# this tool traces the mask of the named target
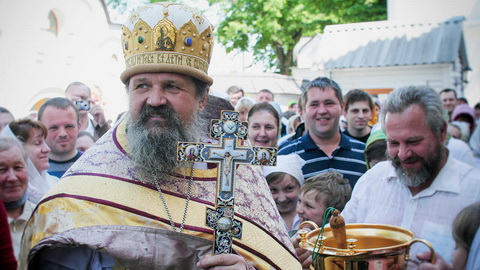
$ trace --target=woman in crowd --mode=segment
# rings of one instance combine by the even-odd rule
[[[48,153],[51,151],[45,141],[47,134],[47,130],[43,123],[26,118],[25,119],[12,121],[1,133],[2,137],[11,137],[20,141],[23,145],[28,156],[26,160],[29,180],[29,200],[34,203],[38,203],[42,196],[58,181],[57,177],[52,176],[47,173],[49,166]]]
[[[249,110],[253,107],[254,103],[250,98],[244,97],[237,102],[237,103],[235,107],[235,111],[238,112],[239,112],[239,120],[242,121],[247,121],[247,117]]]
[[[298,126],[302,121],[301,116],[297,114],[292,116],[288,119],[287,128],[287,135],[292,134],[294,134],[296,129]]]
[[[26,164],[27,156],[21,144],[16,140],[12,138],[0,138],[0,198],[3,202],[7,211],[8,221],[15,255],[17,259],[20,251],[20,244],[23,232],[29,218],[35,208],[35,204],[28,200],[28,174]]]
[[[461,104],[456,106],[452,113],[451,119],[452,123],[454,121],[458,121],[467,123],[468,126],[470,131],[468,135],[470,135],[474,130],[476,126],[475,110],[467,105],[468,104]]]
[[[267,103],[257,103],[249,110],[248,115],[248,138],[252,146],[272,147],[276,147],[279,136],[280,118],[276,109],[271,105]]]
[[[268,166],[264,168],[264,176],[265,176],[277,208],[284,222],[285,227],[291,236],[297,231],[300,224],[300,219],[296,211],[300,189],[304,181],[302,169],[305,162],[301,157],[296,154],[292,154],[288,155],[282,155],[277,157],[277,166]]]

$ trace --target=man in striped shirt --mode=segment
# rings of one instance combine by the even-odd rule
[[[319,173],[332,170],[342,173],[349,181],[353,189],[353,187],[358,179],[366,170],[366,165],[363,153],[366,144],[340,133],[339,120],[343,110],[342,90],[336,82],[325,77],[319,77],[310,82],[303,93],[301,98],[304,112],[305,124],[308,128],[308,133],[301,137],[281,147],[279,154],[282,155],[293,153],[300,155],[306,162],[302,169],[305,179]]]

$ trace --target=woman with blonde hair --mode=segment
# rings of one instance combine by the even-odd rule
[[[235,110],[237,112],[239,112],[239,117],[240,121],[247,121],[247,117],[249,110],[253,107],[254,103],[250,98],[244,97],[243,97],[236,103]]]

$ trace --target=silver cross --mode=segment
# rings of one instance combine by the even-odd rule
[[[177,159],[181,161],[204,162],[212,162],[218,164],[217,187],[217,197],[215,202],[216,206],[214,209],[207,208],[206,224],[214,230],[215,239],[213,253],[216,254],[222,254],[231,253],[231,248],[233,241],[232,236],[240,240],[242,236],[242,222],[234,218],[234,207],[235,173],[237,164],[243,164],[276,166],[277,148],[269,147],[257,147],[241,146],[238,144],[239,140],[247,140],[248,128],[247,122],[239,121],[238,112],[230,111],[221,111],[222,119],[211,120],[210,137],[219,141],[218,145],[200,143],[178,142]]]

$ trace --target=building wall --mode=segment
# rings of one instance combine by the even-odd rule
[[[350,90],[355,89],[393,89],[407,85],[427,85],[439,91],[446,87],[450,87],[452,78],[456,74],[452,69],[452,64],[438,64],[436,65],[402,66],[373,68],[345,69],[326,70],[322,72],[312,72],[311,70],[302,74],[311,80],[319,76],[326,76],[331,78],[339,84],[344,94]]]
[[[467,78],[469,82],[464,91],[464,96],[468,99],[471,106],[480,101],[480,0],[388,0],[388,19],[391,20],[413,22],[423,22],[427,21],[438,22],[446,20],[454,16],[463,16],[467,19],[464,23],[464,32],[469,63],[472,71],[468,72]]]
[[[120,27],[108,23],[101,0],[88,0],[74,1],[52,0],[37,1],[32,0],[22,1],[0,1],[0,48],[1,74],[0,87],[2,94],[0,105],[9,109],[16,118],[24,117],[39,100],[57,96],[64,96],[64,90],[71,81],[81,81],[97,89],[101,89],[104,101],[103,105],[108,118],[114,120],[119,112],[126,110],[126,96],[119,78],[119,74],[123,69],[123,56],[120,43]],[[55,15],[56,29],[49,19],[50,11]]]
[[[357,88],[369,89],[382,88],[396,88],[408,85],[427,85],[437,90],[440,90],[450,85],[450,81],[451,75],[449,71],[450,65],[430,65],[426,66],[391,67],[375,68],[367,68],[355,70],[333,70],[330,75],[332,79],[338,82],[344,91],[346,91]]]
[[[102,93],[102,102],[107,118],[114,121],[119,113],[128,109],[127,96],[119,77],[125,66],[120,42],[121,25],[109,23],[107,18],[102,0],[26,0],[20,1],[0,0],[0,48],[1,74],[0,87],[2,94],[0,105],[10,110],[17,119],[26,116],[32,108],[37,107],[39,102],[52,97],[63,96],[66,86],[73,81],[80,81],[90,85],[92,90],[100,89]],[[211,89],[215,94],[224,96],[229,84],[222,83],[222,79],[225,75],[234,73],[245,80],[234,82],[252,91],[258,90],[248,86],[251,80],[248,75],[256,76],[263,73],[264,67],[259,64],[252,65],[253,57],[247,53],[226,53],[224,47],[215,44],[209,74],[213,77],[215,82]],[[55,14],[58,32],[54,33],[50,29],[49,12]],[[287,94],[284,98],[280,89],[272,88],[278,95],[279,100],[292,98]]]

